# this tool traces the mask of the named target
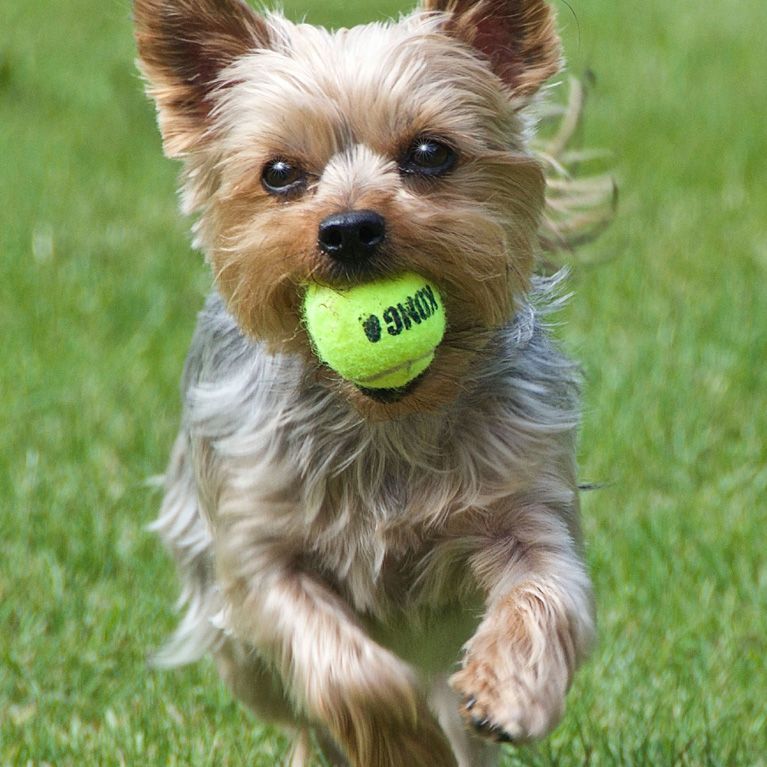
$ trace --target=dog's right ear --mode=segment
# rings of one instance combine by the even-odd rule
[[[228,85],[221,77],[222,70],[242,55],[269,46],[269,30],[266,21],[241,0],[134,0],[134,17],[139,67],[147,81],[147,90],[157,104],[159,125],[163,138],[165,153],[170,157],[181,157],[203,145],[210,127],[210,113],[213,106],[212,93]]]
[[[556,29],[554,11],[547,0],[421,0],[421,9],[428,12],[441,12],[447,15],[444,32],[475,48],[486,58],[491,68],[505,85],[511,95],[523,100],[532,97],[545,81],[559,70],[561,65],[560,41]]]

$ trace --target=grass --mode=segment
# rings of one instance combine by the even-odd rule
[[[585,525],[600,614],[600,647],[573,687],[567,719],[550,739],[531,749],[509,750],[505,765],[767,765],[767,568],[763,536],[767,521],[767,413],[763,364],[767,358],[767,188],[763,182],[767,137],[761,118],[767,7],[761,0],[627,3],[577,0],[559,7],[572,69],[597,73],[582,139],[586,145],[613,147],[623,194],[619,218],[587,255],[601,263],[578,269],[562,336],[584,365],[588,385],[581,451],[582,477],[610,484],[584,498]],[[219,684],[209,662],[173,674],[151,671],[144,657],[171,630],[176,586],[171,565],[145,527],[159,502],[144,480],[162,470],[178,419],[177,381],[195,315],[210,280],[175,209],[175,166],[162,159],[153,115],[134,72],[128,4],[120,2],[9,0],[0,14],[0,327],[3,331],[0,365],[0,765],[275,765],[285,750],[282,738],[246,717]],[[292,0],[287,12],[335,25],[394,13],[400,6]]]

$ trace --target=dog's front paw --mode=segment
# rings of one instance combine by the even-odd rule
[[[551,731],[563,714],[565,697],[572,671],[571,654],[561,632],[549,631],[539,624],[534,642],[524,623],[513,619],[514,610],[505,608],[488,617],[467,646],[462,669],[451,678],[450,683],[462,698],[461,715],[477,733],[498,742],[523,742],[543,737]]]
[[[530,668],[514,671],[508,663],[496,658],[477,657],[471,652],[465,660],[464,667],[451,678],[451,685],[462,696],[461,714],[476,733],[497,742],[523,742],[543,737],[557,724],[564,710],[564,686],[541,678]]]

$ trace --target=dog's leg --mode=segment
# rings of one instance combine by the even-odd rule
[[[487,540],[485,547],[474,556],[472,564],[479,583],[487,595],[487,612],[475,634],[466,645],[462,669],[451,678],[451,685],[463,697],[462,715],[479,733],[498,741],[519,742],[542,737],[556,725],[564,710],[564,699],[577,663],[587,654],[593,635],[593,611],[590,582],[578,550],[576,513],[571,510],[567,523],[562,515],[543,507],[529,507],[506,517],[514,519],[510,534]]]
[[[309,720],[324,726],[355,767],[454,767],[456,763],[447,739],[429,710],[410,669],[404,662],[374,642],[366,635],[345,603],[321,582],[284,561],[272,551],[255,551],[251,545],[246,565],[249,575],[245,579],[242,565],[234,579],[232,570],[225,566],[221,573],[224,592],[231,607],[230,625],[236,634],[264,654],[280,673],[297,705]]]
[[[430,692],[430,704],[436,715],[441,726],[448,738],[455,754],[459,767],[496,767],[499,759],[499,747],[495,744],[474,736],[466,729],[465,724],[459,712],[460,698],[455,691],[450,688],[446,675],[440,674],[433,680]]]
[[[311,767],[317,763],[313,758],[317,750],[324,758],[324,764],[334,767],[349,767],[347,762],[324,729],[312,727],[305,718],[297,714],[281,682],[277,676],[253,650],[249,650],[236,639],[227,637],[216,650],[214,654],[220,676],[237,698],[251,709],[260,719],[279,725],[294,740],[287,763],[290,767]]]
[[[294,739],[290,753],[288,758],[287,767],[310,767],[311,763],[312,750],[310,731],[308,727],[304,727],[299,730]]]
[[[330,767],[349,767],[349,763],[341,753],[324,728],[307,725],[300,729],[295,737],[289,758],[288,767],[317,767],[321,764]],[[316,757],[322,757],[319,762]]]
[[[332,767],[348,767],[349,764],[325,729],[320,727],[315,727],[313,730],[314,739],[320,753],[324,759],[324,763]]]
[[[297,716],[283,686],[274,672],[269,669],[263,659],[234,638],[228,637],[214,653],[219,675],[238,699],[246,705],[261,719],[291,729],[305,726],[305,721],[301,721]]]

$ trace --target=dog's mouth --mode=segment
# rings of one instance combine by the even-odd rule
[[[400,401],[413,392],[413,391],[424,378],[427,371],[425,371],[402,387],[392,388],[378,388],[372,389],[361,386],[357,386],[358,391],[368,398],[376,402],[383,404],[393,404]]]

